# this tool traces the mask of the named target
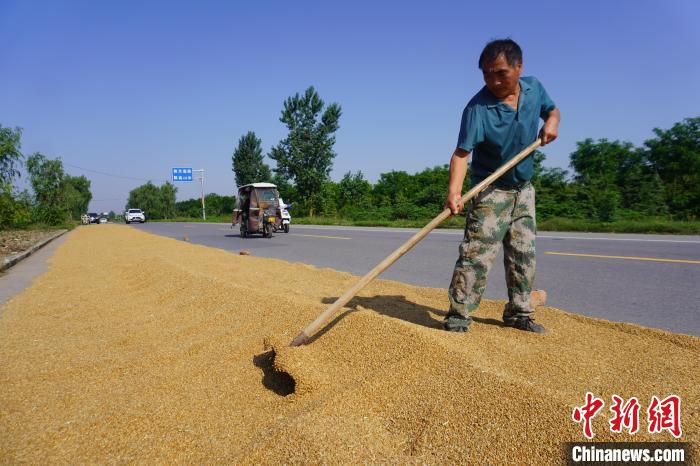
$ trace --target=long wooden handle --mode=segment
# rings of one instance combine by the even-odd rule
[[[334,313],[346,304],[364,287],[411,249],[429,233],[452,214],[450,209],[446,208],[429,223],[364,276],[324,311],[311,323],[291,342],[290,346],[294,347],[306,343],[313,334],[332,317]],[[464,204],[478,194],[506,172],[526,157],[541,145],[542,140],[538,139],[499,168],[492,174],[477,185],[460,198],[459,204]]]

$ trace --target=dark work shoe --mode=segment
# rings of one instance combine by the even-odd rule
[[[536,323],[529,317],[518,317],[520,318],[510,319],[504,322],[506,326],[515,328],[521,330],[542,334],[546,333],[546,329],[541,325]]]
[[[452,316],[445,318],[443,323],[444,329],[451,332],[467,332],[469,328],[471,322],[471,318],[464,319],[463,317]]]

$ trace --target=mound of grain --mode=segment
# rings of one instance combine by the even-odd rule
[[[610,434],[607,424],[610,396],[639,397],[644,410],[651,396],[681,395],[683,440],[699,441],[699,338],[586,318],[545,307],[537,311],[537,319],[550,330],[544,337],[500,326],[501,302],[483,303],[468,334],[450,334],[439,329],[447,305],[445,290],[415,287],[388,281],[375,281],[308,346],[291,349],[286,344],[309,322],[357,279],[349,274],[275,260],[240,256],[115,225],[75,230],[52,259],[50,270],[2,308],[0,323],[0,455],[6,462],[61,463],[92,462],[241,462],[253,464],[291,462],[504,463],[559,463],[563,441],[582,441],[581,427],[570,420],[571,412],[589,390],[606,401],[605,411],[593,420],[596,441],[671,440],[670,434],[647,435],[644,412],[640,434]]]

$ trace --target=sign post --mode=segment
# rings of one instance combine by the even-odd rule
[[[198,176],[201,186],[201,191],[202,213],[203,219],[206,220],[205,201],[203,184],[204,182],[204,169],[196,169],[188,168],[176,167],[172,169],[172,182],[193,182],[193,172],[201,172]]]
[[[201,192],[202,210],[203,220],[206,220],[205,204],[204,187],[203,189],[204,177],[204,169],[203,169],[192,170],[195,172],[201,172],[201,175],[197,177],[200,181],[201,185]]]

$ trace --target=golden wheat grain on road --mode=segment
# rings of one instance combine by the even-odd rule
[[[450,334],[439,329],[447,304],[445,289],[422,288],[389,281],[372,282],[308,347],[288,348],[291,338],[357,279],[349,274],[276,260],[243,256],[137,231],[120,225],[74,230],[52,259],[49,271],[0,309],[0,461],[6,463],[152,462],[165,463],[431,463],[561,463],[563,442],[584,440],[581,425],[572,422],[571,413],[589,391],[609,402],[613,394],[640,399],[644,408],[652,396],[680,395],[682,402],[682,440],[697,442],[700,436],[700,338],[587,318],[544,307],[536,316],[550,331],[547,336],[535,335],[500,326],[501,303],[484,301],[468,334]],[[597,441],[674,440],[670,433],[648,434],[643,414],[641,431],[635,435],[610,433],[608,405],[592,422]]]

